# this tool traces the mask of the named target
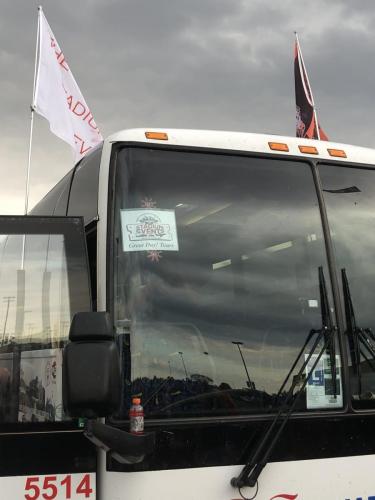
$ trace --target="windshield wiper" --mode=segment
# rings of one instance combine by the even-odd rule
[[[320,300],[322,324],[326,329],[324,333],[324,339],[327,340],[327,336],[333,329],[333,325],[329,305],[324,275],[322,266],[318,267],[319,278]],[[321,332],[321,329],[318,330],[312,329],[307,336],[305,342],[295,360],[281,386],[276,396],[275,401],[279,400],[286,385],[290,377],[309,343],[314,335]],[[326,353],[330,356],[331,377],[333,382],[333,394],[335,398],[337,395],[336,364],[335,345],[333,343],[328,345]],[[293,389],[299,381],[297,375],[297,379],[295,376],[295,382]]]
[[[268,428],[261,438],[257,446],[253,455],[243,468],[239,475],[231,479],[231,485],[240,489],[245,486],[255,487],[259,476],[267,463],[274,448],[298,401],[321,358],[325,352],[330,355],[331,371],[334,367],[334,376],[332,376],[334,394],[336,394],[336,361],[332,362],[332,352],[334,356],[334,345],[335,341],[334,334],[336,330],[332,323],[327,292],[324,275],[322,267],[319,267],[319,279],[320,299],[322,315],[322,327],[318,330],[311,330],[308,335],[307,339],[297,358],[278,392],[279,396],[280,395],[289,377],[302,355],[309,341],[315,334],[317,335],[310,351],[296,376],[294,376],[291,386],[278,412],[275,416]],[[319,344],[323,339],[323,344],[306,376],[304,376],[306,370]],[[297,393],[294,396],[294,389],[303,379],[303,382]],[[276,427],[280,421],[279,428]]]
[[[357,326],[354,308],[352,301],[349,284],[345,268],[341,270],[342,277],[345,313],[348,340],[351,360],[357,376],[358,386],[358,395],[362,395],[361,355],[374,371],[375,369],[375,336],[370,328],[366,328],[364,329]],[[368,353],[372,359],[369,360]]]

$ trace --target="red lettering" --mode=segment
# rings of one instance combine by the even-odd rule
[[[298,496],[298,494],[294,495],[288,494],[278,494],[280,495],[273,496],[270,500],[282,499],[289,500],[296,500]]]
[[[84,105],[79,101],[77,101],[72,110],[72,112],[78,116],[82,116],[86,111],[86,109]],[[81,109],[78,108],[81,107]]]
[[[98,128],[92,116],[91,116],[90,120],[88,122],[89,125],[92,129],[97,130],[98,130]]]
[[[78,494],[84,494],[86,499],[90,497],[93,490],[91,487],[90,482],[90,475],[86,474],[78,486],[76,490],[77,495]]]
[[[78,479],[79,483],[77,487],[73,486],[72,481],[72,476],[70,475],[65,476],[61,481],[58,481],[57,476],[47,476],[43,477],[35,476],[26,478],[23,498],[27,500],[53,500],[57,498],[63,498],[67,500],[72,499],[72,491],[75,487],[75,493],[74,498],[78,498],[77,495],[81,495],[85,498],[92,498],[93,489],[91,486],[91,478],[89,474],[79,475]],[[43,479],[43,485],[39,484]]]
[[[89,146],[85,149],[84,150],[85,145],[85,141],[80,137],[76,134],[74,134],[75,139],[76,139],[75,143],[78,144],[80,144],[80,149],[79,153],[82,155],[83,155],[88,152],[91,148],[91,146]]]
[[[64,486],[66,486],[66,499],[71,499],[71,490],[72,492],[71,483],[72,483],[70,474],[61,481],[61,485]]]
[[[45,500],[54,500],[58,494],[58,489],[55,483],[57,478],[55,477],[57,476],[47,476],[44,478],[43,487],[43,491],[50,490],[50,493],[43,493],[42,496]]]
[[[69,71],[69,68],[66,63],[65,58],[61,50],[60,51],[60,52],[56,50],[55,52],[58,63],[67,71]]]
[[[40,477],[28,477],[26,481],[25,487],[25,491],[32,490],[32,494],[25,494],[24,496],[26,500],[35,500],[39,498],[40,494],[40,487],[38,486],[39,478]]]
[[[67,96],[67,101],[69,109],[71,110],[72,105],[73,97],[71,94],[68,98]]]
[[[69,71],[69,68],[66,62],[64,55],[62,55],[62,58],[58,61],[61,66],[67,71]]]

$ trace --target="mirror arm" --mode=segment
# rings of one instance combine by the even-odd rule
[[[96,446],[109,453],[118,462],[124,464],[132,464],[142,462],[146,454],[152,453],[155,448],[155,432],[151,432],[138,435],[132,434],[122,430],[88,418],[85,423],[84,433],[85,437],[91,441]]]

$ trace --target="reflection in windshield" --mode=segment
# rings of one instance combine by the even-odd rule
[[[119,155],[116,182],[115,223],[115,310],[119,335],[127,335],[121,325],[130,321],[130,350],[125,356],[131,371],[124,372],[126,408],[131,394],[141,394],[147,414],[164,415],[222,414],[263,411],[268,409],[311,329],[319,328],[321,322],[319,288],[317,269],[326,265],[318,207],[309,165],[296,162],[154,150],[125,149]],[[143,210],[151,213],[155,209],[154,223],[144,226]],[[175,214],[176,226],[164,220],[162,210]],[[136,250],[131,246],[137,234],[141,236]],[[162,246],[162,238],[168,239],[169,250]]]
[[[346,269],[342,278],[341,289],[347,287],[344,299],[346,310],[347,333],[359,329],[375,331],[374,311],[375,293],[375,273],[374,260],[375,238],[375,176],[374,171],[369,169],[340,167],[323,164],[320,168],[320,173],[325,193],[325,199],[338,269]],[[353,343],[349,335],[349,361],[350,365],[353,399],[353,405],[358,408],[373,408],[375,404],[375,373],[371,365],[366,358],[366,349],[358,352],[360,367],[356,366]],[[354,315],[348,313],[348,295],[350,283],[350,306],[355,315],[355,325],[351,323]]]

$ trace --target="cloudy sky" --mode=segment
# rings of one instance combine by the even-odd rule
[[[201,128],[295,135],[295,117],[293,62],[293,31],[297,30],[318,110],[319,120],[331,140],[375,147],[375,127],[373,118],[375,110],[375,4],[374,0],[200,0],[45,0],[42,5],[47,19],[104,136],[124,128],[155,127]],[[0,213],[23,213],[34,65],[38,2],[34,0],[0,0],[0,110],[1,115],[0,154]],[[36,115],[32,156],[30,206],[34,204],[73,166],[70,147],[51,134],[46,120]]]

